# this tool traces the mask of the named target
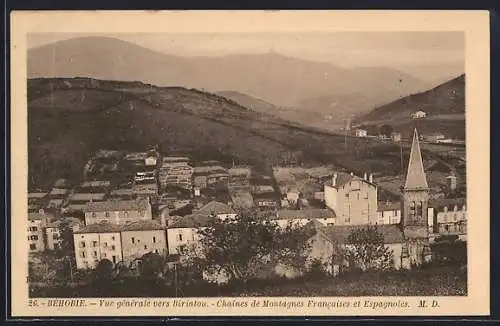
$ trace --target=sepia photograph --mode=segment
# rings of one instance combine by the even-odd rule
[[[471,107],[466,28],[407,29],[285,29],[253,30],[153,29],[125,29],[29,29],[24,35],[24,97],[24,180],[13,179],[22,195],[13,198],[25,212],[12,217],[23,266],[16,273],[25,272],[26,306],[114,308],[122,310],[153,307],[168,315],[169,309],[266,309],[279,311],[365,309],[373,314],[377,310],[429,313],[441,305],[438,300],[415,300],[411,297],[468,298],[471,294],[471,242],[478,240],[468,234],[471,199],[471,168],[471,142],[480,143],[469,130],[474,112],[489,111],[489,107]],[[489,212],[473,211],[477,233],[488,232]],[[482,273],[488,278],[489,263],[485,261]],[[197,14],[216,18],[215,11]],[[144,301],[149,298],[165,298],[171,301]],[[490,192],[474,183],[474,191]],[[116,16],[118,22],[127,23],[124,16]]]

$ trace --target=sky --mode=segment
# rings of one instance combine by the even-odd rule
[[[465,62],[465,38],[463,32],[401,32],[374,32],[290,33],[164,33],[160,34],[142,33],[119,34],[35,33],[28,35],[28,47],[32,48],[53,42],[72,38],[97,35],[116,38],[127,41],[167,54],[181,56],[221,56],[235,54],[251,54],[275,52],[287,56],[314,61],[328,62],[343,67],[359,67],[363,66],[388,67],[405,71],[425,80],[436,80],[463,73]]]

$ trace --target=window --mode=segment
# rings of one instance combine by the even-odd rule
[[[112,236],[111,239],[113,242],[115,240],[115,236]]]
[[[135,241],[135,238],[133,237],[132,236],[131,241],[134,245]]]
[[[104,242],[104,248],[107,248],[108,245],[107,242]]]
[[[112,245],[111,248],[111,250],[115,250],[115,245]]]
[[[147,245],[144,245],[144,250],[147,250]]]
[[[85,252],[83,251],[80,252],[80,257],[83,258],[85,258]]]
[[[349,193],[346,193],[345,196],[347,198],[349,198]]]
[[[182,241],[182,234],[178,234],[178,237],[179,241]]]
[[[128,211],[125,211],[124,213],[124,217],[128,217],[129,215]]]
[[[37,232],[38,230],[38,228],[36,227],[31,227],[30,226],[29,231],[33,232]]]
[[[110,212],[106,211],[105,213],[105,217],[108,217],[109,219],[110,215]]]
[[[96,212],[92,212],[92,218],[96,218],[97,216]]]
[[[93,247],[97,247],[97,241],[93,241],[92,244]]]
[[[116,264],[116,256],[114,255],[113,254],[112,259],[113,264]]]
[[[59,239],[59,235],[57,234],[53,234],[53,240],[58,240]]]
[[[411,202],[410,207],[410,212],[409,214],[410,218],[414,219],[416,215],[415,206],[415,202]]]
[[[103,253],[102,256],[104,258],[106,258],[107,254],[106,256],[106,253]]]
[[[157,255],[159,253],[158,250],[159,249],[154,249],[156,250],[154,251]]]
[[[93,257],[97,257],[97,251],[93,251]]]
[[[153,243],[156,243],[156,238],[157,237],[153,236]]]
[[[36,249],[36,244],[30,244],[29,248],[30,246],[30,250],[36,250],[37,248]]]
[[[423,214],[423,207],[422,202],[418,202],[417,205],[416,213],[417,217],[417,218],[421,218]]]
[[[350,217],[346,217],[348,218],[345,218],[345,223],[350,223]]]
[[[360,198],[359,193],[357,193],[357,200],[361,199]]]
[[[80,247],[82,248],[85,248],[86,246],[85,241],[81,241],[80,243]]]

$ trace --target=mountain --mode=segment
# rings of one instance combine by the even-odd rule
[[[351,69],[342,68],[328,63],[315,62],[283,56],[275,53],[239,55],[233,55],[218,57],[178,57],[157,52],[126,41],[104,37],[83,37],[51,43],[28,51],[28,78],[49,77],[88,77],[107,80],[138,81],[163,86],[176,86],[201,89],[211,92],[233,90],[274,104],[278,106],[298,108],[310,111],[338,115],[347,109],[351,111],[364,110],[371,104],[371,108],[409,94],[429,88],[428,84],[403,72],[387,68],[362,67]],[[338,109],[323,104],[300,107],[302,100],[331,96],[333,101],[347,97],[349,101]]]
[[[299,121],[303,124],[308,125],[318,125],[324,121],[325,117],[321,114],[305,110],[281,106],[277,106],[263,100],[255,98],[239,92],[233,91],[220,91],[215,93],[216,94],[231,100],[244,107],[259,112],[274,115],[288,121]]]
[[[285,121],[270,114],[250,110],[221,96],[197,90],[178,87],[159,87],[139,82],[127,82],[109,81],[84,78],[41,78],[28,80],[28,135],[29,149],[28,158],[30,185],[43,186],[49,184],[59,177],[66,177],[74,180],[80,176],[84,165],[92,153],[98,149],[114,149],[132,151],[143,151],[149,146],[158,145],[160,151],[167,154],[183,154],[191,156],[195,160],[217,159],[227,162],[233,161],[254,164],[273,164],[293,161],[306,163],[321,162],[331,162],[342,150],[343,136],[323,132]]]
[[[407,133],[415,123],[411,118],[411,113],[420,110],[426,112],[426,118],[418,121],[418,128],[425,133],[440,132],[451,137],[465,139],[465,75],[463,74],[436,87],[424,92],[408,96],[388,104],[378,107],[367,114],[356,119],[356,124],[374,128],[383,124],[388,124],[392,125],[394,129],[399,129]]]

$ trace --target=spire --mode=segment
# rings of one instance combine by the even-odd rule
[[[426,180],[426,176],[424,171],[422,158],[420,148],[418,134],[416,127],[414,133],[410,155],[405,185],[404,188],[406,190],[423,190],[428,189],[428,185]]]

